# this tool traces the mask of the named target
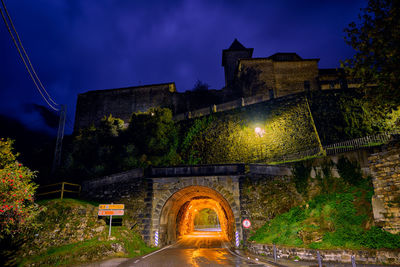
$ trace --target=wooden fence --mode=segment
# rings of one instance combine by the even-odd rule
[[[62,182],[58,183],[41,186],[39,187],[38,191],[45,191],[43,192],[35,194],[38,196],[42,196],[47,195],[60,193],[60,199],[63,199],[64,197],[64,193],[68,192],[69,193],[74,193],[80,195],[81,191],[81,187],[79,184],[75,184],[66,182]],[[66,186],[70,187],[74,187],[78,189],[76,190],[74,190],[66,189]],[[61,184],[61,188],[59,187]]]

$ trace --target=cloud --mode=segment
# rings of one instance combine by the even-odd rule
[[[356,19],[359,8],[366,5],[366,0],[350,1],[288,1],[225,1],[211,0],[201,1],[195,0],[157,1],[41,0],[36,1],[22,0],[6,2],[24,44],[39,75],[49,92],[57,102],[66,104],[70,121],[74,116],[77,94],[85,91],[175,81],[180,92],[191,88],[198,79],[210,84],[212,88],[221,89],[224,84],[224,73],[221,65],[222,49],[228,48],[235,37],[246,46],[255,48],[254,55],[258,57],[268,56],[276,52],[287,51],[298,52],[302,57],[321,58],[320,67],[338,67],[339,60],[351,55],[352,50],[344,44],[342,30],[347,24]],[[32,102],[40,105],[45,104],[34,87],[22,65],[5,27],[0,26],[0,47],[1,53],[0,78],[0,113],[6,113],[12,110],[18,112],[21,103]]]

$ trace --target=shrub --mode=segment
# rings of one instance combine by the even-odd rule
[[[12,149],[13,141],[8,139],[0,139],[0,212],[0,240],[6,236],[12,236],[20,232],[29,223],[36,213],[35,206],[33,202],[33,197],[37,186],[31,181],[35,177],[35,173],[17,161],[18,154],[13,153]]]
[[[300,194],[304,194],[308,192],[307,191],[308,182],[312,166],[306,162],[298,162],[293,165],[292,173],[293,175],[293,180],[295,184],[297,190]]]
[[[358,162],[356,161],[351,161],[345,157],[340,157],[337,164],[337,167],[339,175],[346,181],[352,185],[356,185],[360,184],[363,180],[361,170]]]

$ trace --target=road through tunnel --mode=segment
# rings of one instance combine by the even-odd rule
[[[159,229],[159,241],[160,245],[164,245],[171,244],[177,241],[178,239],[189,235],[195,231],[195,219],[199,212],[206,209],[212,210],[218,219],[217,225],[220,227],[218,235],[221,238],[227,241],[233,241],[235,234],[235,218],[231,208],[228,202],[220,193],[213,189],[205,186],[188,186],[174,193],[165,203],[160,214]]]

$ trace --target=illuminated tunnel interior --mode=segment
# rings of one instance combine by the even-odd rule
[[[195,231],[195,219],[199,224],[199,216],[200,212],[215,213],[217,219],[217,224],[220,228],[219,236],[224,239],[231,241],[234,237],[234,222],[235,222],[232,210],[226,199],[219,193],[212,188],[201,186],[190,186],[185,188],[184,188],[172,195],[166,202],[161,212],[160,223],[160,244],[165,245],[174,243],[181,237],[188,235]],[[205,226],[203,222],[200,228]]]

